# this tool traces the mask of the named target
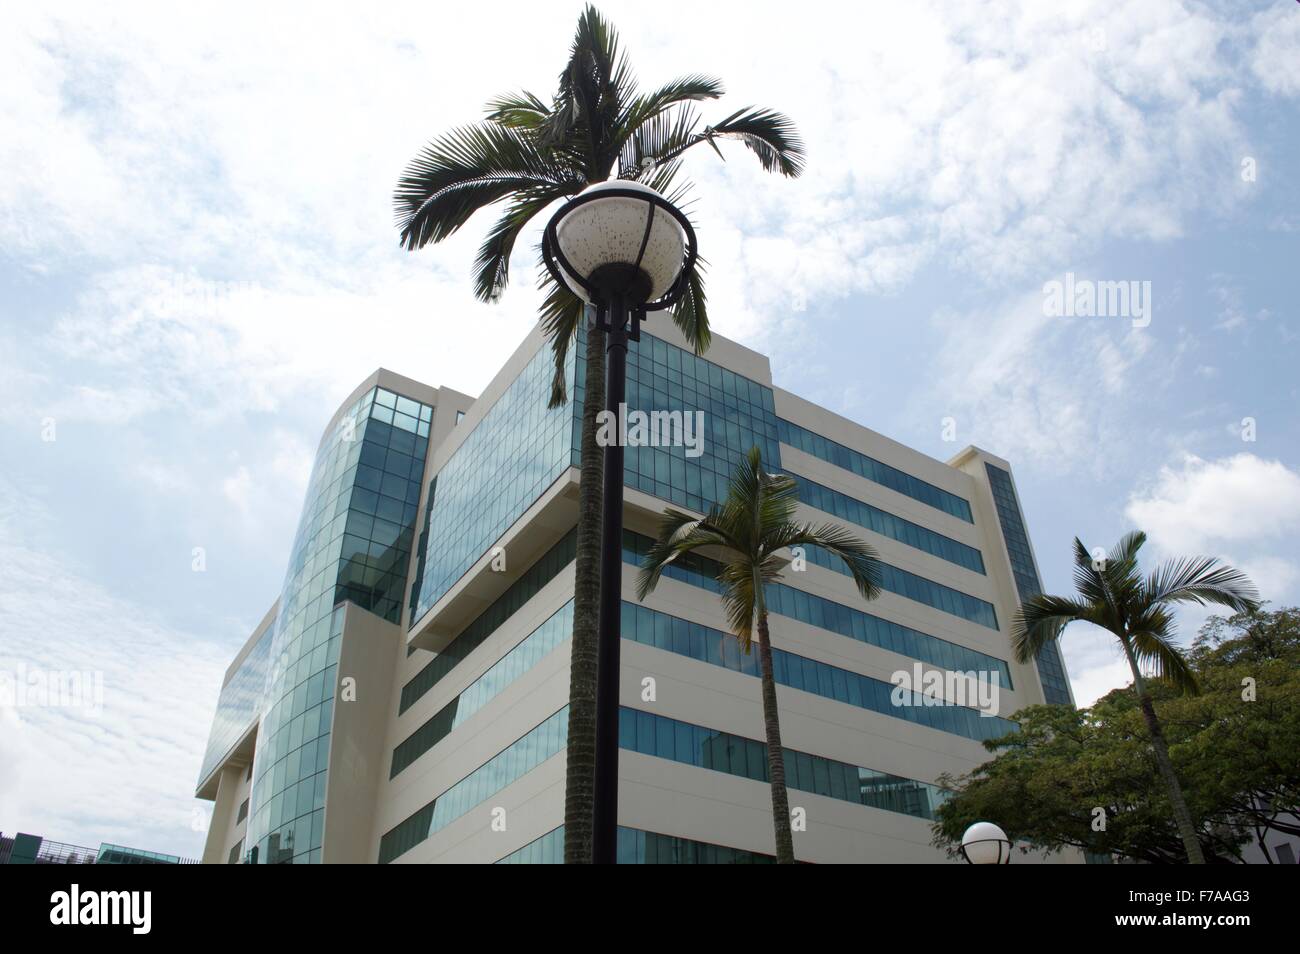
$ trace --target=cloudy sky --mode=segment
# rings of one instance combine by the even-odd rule
[[[93,846],[103,839],[197,856],[205,818],[192,790],[224,667],[278,593],[318,433],[339,401],[376,366],[476,394],[528,329],[537,305],[526,251],[516,263],[517,283],[497,307],[473,301],[467,275],[483,222],[435,250],[401,252],[391,220],[390,192],[405,163],[431,135],[478,117],[489,96],[522,87],[549,95],[581,5],[536,0],[455,5],[187,4],[180,8],[61,4],[58,12],[8,10],[0,43],[0,377],[0,669],[95,671],[103,683],[91,706],[0,706],[0,826]],[[647,85],[695,70],[722,76],[731,92],[705,118],[756,102],[791,114],[809,145],[808,173],[796,183],[766,177],[742,150],[690,156],[700,240],[710,264],[711,319],[718,331],[772,355],[776,383],[941,459],[974,442],[1013,461],[1047,588],[1069,590],[1069,540],[1108,546],[1133,525],[1149,531],[1152,554],[1210,552],[1245,567],[1275,603],[1300,600],[1300,438],[1295,263],[1300,257],[1300,4],[1137,2],[986,4],[643,4],[604,2]],[[1074,280],[1151,282],[1150,319],[1047,315],[1044,285]],[[1096,631],[1068,631],[1064,647],[1077,697],[1085,703],[1127,679],[1121,661]]]

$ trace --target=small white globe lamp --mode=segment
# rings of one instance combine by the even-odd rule
[[[1011,843],[1002,829],[994,823],[980,821],[973,824],[963,834],[961,842],[961,852],[968,864],[1009,864],[1011,855]]]

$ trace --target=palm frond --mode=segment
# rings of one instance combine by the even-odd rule
[[[1138,554],[1147,539],[1147,535],[1143,531],[1136,530],[1126,533],[1111,551],[1108,560],[1115,562],[1137,563]]]
[[[1214,604],[1226,606],[1239,613],[1254,612],[1259,606],[1259,593],[1244,573],[1211,557],[1191,557],[1166,562],[1155,569],[1143,584],[1143,595],[1148,601],[1163,603],[1193,602],[1199,604]]]
[[[737,560],[724,565],[719,577],[722,588],[721,597],[731,632],[737,637],[742,651],[748,652],[753,633],[753,626],[759,610],[760,590],[755,587],[753,568],[748,561]]]
[[[700,518],[668,507],[664,512],[658,535],[641,563],[637,587],[638,598],[642,600],[655,589],[664,569],[680,555],[678,545],[682,538],[698,526]]]
[[[544,148],[554,148],[562,143],[577,140],[585,141],[584,155],[586,179],[591,182],[607,179],[619,151],[612,146],[622,105],[636,96],[635,80],[626,57],[619,49],[617,31],[589,4],[580,17],[568,61],[560,76],[551,112],[538,130],[538,142]]]
[[[678,156],[697,139],[698,115],[693,108],[684,107],[648,118],[639,125],[629,130],[620,146],[619,159],[619,177],[624,178],[641,178],[646,171],[675,161]]]
[[[1073,577],[1076,590],[1085,602],[1108,607],[1117,618],[1118,609],[1100,571],[1093,566],[1094,558],[1080,539],[1075,537],[1072,544],[1074,563]]]
[[[688,181],[676,181],[682,165],[679,161],[643,167],[635,175],[626,177],[649,186],[661,194],[671,203],[683,209],[688,204],[686,200],[693,189],[693,184]]]
[[[517,193],[560,188],[576,184],[571,176],[548,161],[525,135],[494,123],[484,123],[456,129],[426,145],[409,164],[397,184],[393,198],[402,245],[411,250],[441,241],[457,231],[479,209]]]
[[[579,187],[575,185],[521,191],[508,205],[505,212],[488,233],[478,251],[475,262],[474,291],[479,301],[494,302],[498,300],[508,284],[510,258],[519,235],[535,217],[553,202],[579,191]]]
[[[782,526],[791,522],[797,510],[799,500],[797,481],[791,476],[784,474],[773,474],[762,472],[762,494],[758,514],[759,530],[760,534],[765,534],[769,528]]]
[[[1011,643],[1017,662],[1026,663],[1035,658],[1044,646],[1057,638],[1068,623],[1076,620],[1095,621],[1094,607],[1084,601],[1068,598],[1040,594],[1023,601],[1012,622]]]
[[[540,311],[540,321],[545,335],[550,341],[555,361],[551,392],[547,407],[553,408],[561,406],[568,401],[567,358],[571,343],[575,340],[586,311],[586,304],[566,286],[558,283],[546,268],[542,266],[539,270],[539,287],[545,292]]]
[[[1195,694],[1199,689],[1195,675],[1190,664],[1180,649],[1172,641],[1166,629],[1158,626],[1131,632],[1129,637],[1133,651],[1141,668],[1170,682],[1173,687],[1180,692]]]
[[[638,579],[638,598],[643,599],[656,587],[664,570],[679,557],[696,549],[707,546],[728,547],[730,542],[727,533],[709,522],[709,516],[716,520],[721,516],[716,506],[706,518],[701,519],[687,513],[670,508],[666,509],[657,535],[641,564],[641,573]]]
[[[1143,583],[1138,562],[1138,554],[1147,536],[1138,530],[1125,535],[1108,555],[1101,576],[1111,600],[1116,606],[1121,607],[1124,615],[1128,615],[1142,603],[1141,591]]]
[[[627,140],[674,107],[687,103],[719,98],[725,91],[722,80],[700,74],[692,74],[672,81],[647,94],[636,96],[630,100],[617,121],[618,133],[615,145],[621,150]]]
[[[711,142],[716,138],[736,139],[754,153],[765,171],[777,171],[788,177],[798,177],[803,170],[805,162],[805,149],[794,123],[783,114],[769,109],[750,107],[736,112],[720,122],[706,128],[701,135]]]
[[[737,111],[720,122],[697,132],[694,111],[687,109],[676,110],[670,115],[660,115],[651,120],[640,134],[634,131],[623,147],[621,158],[624,167],[646,162],[660,163],[674,160],[696,145],[707,143],[722,157],[716,141],[723,139],[738,140],[756,155],[765,171],[776,171],[788,177],[798,177],[804,169],[805,148],[790,118],[772,110],[751,107]]]
[[[704,273],[707,264],[702,257],[697,257],[684,276],[684,287],[682,296],[672,308],[671,319],[698,356],[709,348],[711,341],[711,332],[707,311],[707,300],[704,284]]]
[[[524,92],[503,94],[488,101],[486,118],[490,121],[512,129],[534,131],[540,128],[545,121],[550,111],[546,104],[530,92]]]
[[[841,526],[830,524],[815,525],[806,524],[788,524],[779,532],[771,535],[768,543],[776,548],[781,548],[810,545],[821,548],[838,557],[845,563],[861,595],[869,601],[880,595],[883,577],[879,556],[876,550],[851,531]]]
[[[746,553],[755,553],[759,538],[757,532],[758,514],[762,505],[764,475],[762,469],[760,449],[755,446],[736,464],[729,479],[728,490],[721,507],[722,514],[721,518],[736,534],[740,542],[738,549]]]

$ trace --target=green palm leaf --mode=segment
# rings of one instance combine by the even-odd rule
[[[1183,602],[1220,604],[1239,612],[1249,612],[1259,607],[1257,591],[1243,573],[1210,557],[1192,557],[1165,562],[1144,578],[1140,572],[1139,557],[1147,538],[1140,530],[1127,533],[1098,565],[1081,540],[1075,537],[1072,547],[1077,598],[1037,595],[1024,600],[1012,626],[1012,646],[1018,662],[1027,663],[1049,642],[1059,637],[1066,624],[1079,619],[1110,631],[1131,655],[1131,663],[1170,681],[1178,691],[1196,692],[1196,685],[1181,648],[1174,642],[1174,619],[1170,606]],[[1135,685],[1141,687],[1142,672],[1134,670]]]
[[[1250,612],[1259,607],[1259,594],[1245,574],[1210,557],[1193,557],[1168,562],[1157,568],[1143,584],[1145,598],[1151,602],[1170,603],[1192,602],[1199,604],[1216,604],[1226,606],[1238,613]]]
[[[1011,637],[1013,651],[1018,662],[1026,663],[1035,658],[1045,645],[1057,638],[1068,623],[1078,620],[1092,620],[1098,617],[1094,606],[1084,601],[1040,594],[1023,601],[1013,621]]]
[[[548,407],[553,408],[561,406],[568,401],[566,368],[568,351],[584,318],[586,307],[585,303],[566,286],[559,284],[543,267],[539,272],[539,285],[545,293],[540,313],[540,319],[545,336],[550,341],[554,359],[554,369]]]
[[[682,296],[672,309],[671,318],[697,355],[707,350],[711,342],[711,334],[707,312],[707,299],[704,287],[704,272],[706,264],[703,258],[696,258],[683,278],[684,287]]]
[[[399,181],[394,200],[401,241],[409,249],[420,248],[429,243],[441,241],[460,229],[477,210],[509,196],[543,190],[583,187],[567,170],[558,168],[521,132],[492,123],[484,123],[457,129],[428,144],[409,165]]]
[[[474,293],[481,301],[492,302],[498,300],[508,284],[510,258],[519,235],[536,216],[556,201],[579,190],[581,186],[574,184],[570,186],[520,191],[510,203],[505,212],[488,233],[479,249],[475,262]]]
[[[1193,669],[1181,649],[1172,642],[1166,628],[1156,627],[1147,629],[1137,629],[1130,635],[1132,647],[1140,665],[1154,676],[1167,680],[1178,692],[1195,693],[1199,691]]]
[[[486,118],[490,121],[512,129],[534,131],[540,128],[551,111],[535,94],[524,92],[501,95],[488,102]]]
[[[881,566],[877,552],[851,531],[838,525],[828,524],[817,525],[789,523],[785,531],[772,534],[768,545],[778,548],[790,548],[804,546],[816,546],[840,558],[846,565],[861,595],[870,601],[880,595],[882,580]]]
[[[725,91],[721,80],[699,74],[695,74],[679,78],[645,95],[638,95],[632,98],[619,118],[618,125],[623,134],[623,140],[674,107],[687,103],[719,98]],[[622,147],[623,141],[617,141],[615,145]]]
[[[765,171],[777,171],[788,177],[798,177],[804,168],[805,152],[803,144],[792,121],[783,114],[769,109],[750,107],[736,112],[722,121],[707,128],[703,134],[707,139],[723,138],[738,140],[756,155]]]

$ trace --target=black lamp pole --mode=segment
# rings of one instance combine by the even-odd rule
[[[624,449],[621,439],[614,439],[603,447],[601,583],[599,593],[598,628],[599,633],[595,731],[594,817],[592,838],[593,864],[616,864],[621,636],[621,603]],[[619,405],[625,401],[629,323],[636,323],[622,295],[615,295],[608,304],[609,326],[605,332],[606,350],[605,408],[618,414]]]
[[[606,339],[606,368],[604,406],[618,422],[620,407],[625,402],[628,341],[640,341],[640,323],[647,312],[669,307],[681,298],[689,272],[698,254],[694,231],[683,213],[654,192],[614,187],[579,196],[562,207],[550,220],[544,233],[542,247],[544,264],[559,283],[580,286],[597,308],[596,328],[587,333],[604,332]],[[624,453],[622,435],[616,427],[616,437],[603,448],[601,557],[599,591],[593,835],[593,863],[615,864],[617,856],[617,826],[621,635],[620,630],[621,608]],[[600,265],[588,276],[580,274],[563,252],[557,237],[557,224],[581,204],[613,198],[632,198],[646,203],[646,223],[635,261]],[[673,216],[684,232],[686,250],[681,269],[668,291],[654,302],[647,302],[653,283],[641,266],[658,208]],[[586,400],[594,398],[588,389]]]

